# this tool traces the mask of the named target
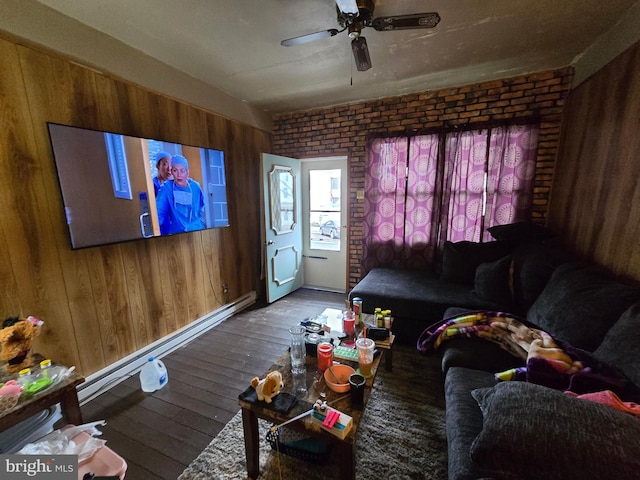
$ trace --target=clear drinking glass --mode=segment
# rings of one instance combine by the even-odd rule
[[[306,329],[301,325],[297,325],[290,328],[289,331],[291,337],[290,342],[290,352],[292,372],[294,374],[298,374],[306,372],[305,358],[306,350],[304,336],[305,338]]]

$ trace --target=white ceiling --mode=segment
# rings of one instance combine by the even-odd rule
[[[285,112],[428,90],[511,76],[569,65],[602,35],[614,27],[638,0],[377,0],[374,16],[392,15],[438,11],[441,23],[434,29],[379,32],[367,27],[363,32],[369,47],[373,67],[365,72],[356,71],[347,32],[293,48],[280,46],[280,40],[338,27],[334,0],[37,0],[52,8],[259,109],[274,113]]]

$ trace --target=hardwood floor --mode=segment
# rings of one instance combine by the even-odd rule
[[[138,377],[134,376],[82,406],[84,421],[106,420],[107,425],[101,429],[108,446],[124,458],[128,465],[126,479],[132,480],[176,479],[195,457],[209,444],[211,440],[238,411],[238,396],[249,384],[252,377],[262,375],[287,348],[289,340],[288,328],[306,318],[317,315],[326,307],[343,309],[346,295],[305,289],[301,289],[268,306],[244,311],[228,319],[181,348],[163,358],[169,377],[168,384],[161,390],[148,394],[141,391]]]

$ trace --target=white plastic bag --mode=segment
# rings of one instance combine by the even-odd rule
[[[94,438],[94,435],[100,435],[103,433],[95,427],[99,425],[103,426],[107,423],[103,420],[51,432],[37,441],[26,445],[17,454],[39,454],[62,455],[78,455],[78,462],[79,464],[90,459],[99,448],[106,444],[105,440]],[[86,441],[79,443],[74,442],[73,438],[83,432],[91,436]]]

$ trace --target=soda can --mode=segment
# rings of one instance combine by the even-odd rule
[[[359,324],[363,323],[362,322],[362,299],[359,297],[355,297],[352,301],[352,309],[354,312],[356,316],[356,322]]]

